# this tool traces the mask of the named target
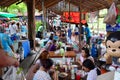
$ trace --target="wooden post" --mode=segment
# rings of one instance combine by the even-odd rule
[[[43,22],[42,20],[43,24],[44,30],[46,30],[46,9],[44,5],[44,0],[42,0],[42,5],[43,17]]]
[[[71,27],[70,18],[71,20],[70,11],[70,0],[69,1],[69,28]]]
[[[46,24],[47,31],[50,31],[50,27],[51,27],[53,26],[49,26],[49,12],[47,8],[46,13],[46,17],[47,21],[46,19],[47,26]]]
[[[82,15],[81,8],[81,2],[80,0],[79,12],[79,34],[80,32],[79,37],[79,41],[80,49],[79,47],[80,53],[82,48],[81,41],[81,29],[82,31],[81,20]]]
[[[35,0],[28,0],[27,2],[27,6],[28,20],[28,36],[30,43],[30,47],[31,49],[35,49]]]

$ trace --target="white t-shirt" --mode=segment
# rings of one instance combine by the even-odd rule
[[[35,74],[33,78],[33,80],[52,80],[49,74],[44,71],[38,70]]]
[[[10,34],[12,35],[13,34],[17,33],[17,31],[18,29],[16,24],[12,24],[14,25],[9,25]]]
[[[75,27],[75,32],[79,32],[79,28],[77,27]]]
[[[95,67],[94,69],[89,72],[88,73],[87,80],[97,80],[97,71]]]

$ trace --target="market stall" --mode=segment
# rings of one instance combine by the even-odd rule
[[[114,0],[101,0],[103,1],[99,0],[63,0],[65,1],[56,0],[52,1],[54,0],[42,0],[42,2],[39,0],[21,0],[27,3],[28,15],[28,35],[29,41],[24,42],[26,43],[22,42],[23,44],[27,44],[27,45],[29,48],[28,43],[30,43],[30,48],[33,49],[35,48],[35,20],[34,15],[35,11],[35,7],[41,11],[43,8],[43,11],[46,15],[47,9],[45,8],[47,8],[52,11],[56,13],[60,14],[64,11],[66,10],[61,10],[64,9],[68,10],[65,5],[67,4],[65,3],[69,3],[75,6],[76,7],[76,11],[82,12],[86,11],[84,12],[89,12],[99,10],[101,9],[110,7],[110,6],[113,1]],[[0,4],[1,6],[6,7],[18,1],[18,5],[20,2],[17,0],[3,0],[5,1],[1,1]],[[63,5],[61,3],[65,4],[64,5],[63,7],[65,8],[60,9],[62,8],[59,6]],[[49,52],[51,53],[51,57],[54,56],[54,53]],[[52,6],[56,4],[57,4],[56,6],[58,7],[53,6],[55,7]],[[74,53],[72,57],[74,56],[75,58],[75,54]],[[116,4],[117,4],[120,2],[118,1]],[[69,11],[73,11],[71,10],[69,10]],[[56,3],[60,3],[58,4]],[[26,47],[25,45],[24,47]],[[27,55],[26,53],[25,55]],[[74,11],[74,8],[73,10]],[[70,17],[69,18],[70,20]],[[44,25],[45,27],[45,24]]]

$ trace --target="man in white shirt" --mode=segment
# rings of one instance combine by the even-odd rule
[[[97,75],[100,75],[98,73],[98,69],[94,67],[96,66],[94,65],[93,61],[89,60],[91,59],[86,59],[83,63],[83,65],[82,66],[84,71],[87,72],[88,72],[87,79],[88,80],[97,80]]]
[[[14,23],[16,22],[12,22],[9,26],[10,34],[12,35],[17,33],[18,29],[16,24]]]
[[[95,67],[94,69],[89,72],[88,73],[87,80],[96,80],[97,78],[97,71]]]

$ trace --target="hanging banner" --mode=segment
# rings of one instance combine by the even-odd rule
[[[80,17],[80,13],[78,12],[70,12],[70,16],[69,17],[69,12],[63,12],[63,16],[61,17],[61,21],[64,22],[70,23],[79,24],[80,20],[79,22]],[[81,14],[87,14],[85,12]]]

